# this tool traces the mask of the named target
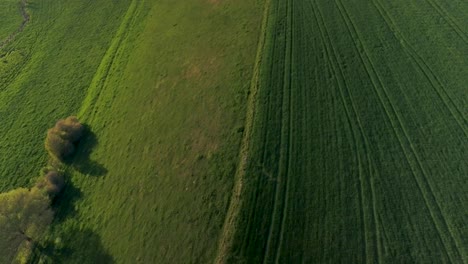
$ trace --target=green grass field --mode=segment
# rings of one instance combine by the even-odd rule
[[[5,191],[21,186],[29,186],[39,176],[39,169],[47,162],[43,145],[46,131],[58,118],[77,113],[80,120],[90,126],[94,134],[85,141],[67,172],[70,182],[64,194],[56,203],[57,212],[56,221],[44,240],[42,258],[52,262],[67,263],[94,263],[98,259],[104,262],[137,263],[163,263],[206,262],[214,258],[230,195],[242,131],[245,108],[257,46],[262,8],[262,2],[242,1],[235,4],[213,1],[195,1],[191,3],[166,1],[100,1],[89,3],[81,1],[56,2],[52,1],[29,1],[32,21],[17,39],[2,52],[13,59],[1,73],[0,115],[5,124],[1,128],[1,190]]]
[[[20,5],[19,1],[15,0],[4,0],[0,2],[0,44],[5,41],[8,36],[17,30],[20,26],[23,19],[20,12]]]
[[[459,263],[468,262],[468,180],[468,121],[468,60],[468,4],[463,1],[343,0],[267,0],[245,1],[201,0],[189,1],[123,0],[69,1],[28,0],[27,9],[31,19],[12,41],[0,49],[0,192],[32,186],[48,159],[43,146],[46,130],[60,118],[74,114],[93,131],[83,139],[73,160],[66,170],[68,182],[63,194],[53,203],[57,216],[31,259],[32,263]],[[17,30],[23,20],[18,1],[6,0],[0,3],[0,41]]]

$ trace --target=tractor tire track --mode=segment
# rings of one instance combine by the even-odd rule
[[[426,0],[432,7],[452,28],[457,34],[465,43],[466,44],[468,44],[468,39],[466,34],[462,29],[453,19],[448,12],[447,12],[440,6],[435,2],[430,0]]]
[[[350,96],[347,97],[351,100],[350,104],[346,102],[346,98],[344,90],[347,90],[347,87],[342,70],[339,65],[339,62],[334,48],[323,18],[323,14],[318,5],[315,1],[311,1],[310,4],[316,3],[312,7],[317,23],[319,26],[323,42],[332,72],[339,90],[339,96],[346,114],[348,126],[350,127],[352,139],[356,155],[358,166],[358,178],[359,182],[358,199],[360,203],[360,217],[362,224],[363,235],[362,240],[364,244],[364,258],[363,262],[369,261],[370,247],[365,235],[368,233],[369,225],[366,220],[367,219],[365,210],[363,186],[363,162],[360,154],[357,140],[356,129],[351,120],[356,120],[359,125],[360,123],[359,118],[357,115],[354,104]],[[353,119],[351,112],[355,113]],[[339,79],[338,75],[342,78]]]
[[[263,263],[270,263],[270,256],[276,256],[277,251],[280,241],[276,236],[281,233],[283,214],[284,216],[285,198],[288,186],[287,171],[288,173],[289,147],[289,130],[288,125],[284,125],[290,122],[291,117],[290,90],[291,90],[290,83],[291,79],[289,75],[291,64],[290,49],[291,49],[289,19],[290,19],[290,1],[288,0],[286,4],[286,17],[283,25],[284,39],[283,38],[284,48],[283,54],[285,63],[283,68],[282,91],[281,121],[280,125],[281,129],[279,165],[276,186],[274,193],[273,211],[271,215],[271,220],[268,234],[265,254],[263,257]],[[277,8],[281,11],[281,6]]]
[[[109,75],[111,72],[112,67],[119,56],[125,47],[125,45],[130,29],[135,22],[138,13],[143,6],[144,0],[132,0],[126,13],[117,31],[96,72],[88,89],[86,97],[84,100],[78,115],[82,120],[86,120],[87,123],[92,123],[99,109],[100,102],[104,100],[103,95],[106,89]]]
[[[288,31],[289,47],[287,50],[287,55],[286,55],[289,59],[289,69],[285,72],[289,77],[287,82],[288,98],[288,122],[288,152],[287,163],[285,173],[286,173],[285,178],[285,191],[283,199],[283,206],[280,226],[279,233],[279,241],[278,246],[276,250],[275,263],[280,263],[279,259],[281,254],[281,249],[283,244],[284,238],[284,232],[288,208],[291,180],[292,172],[291,174],[292,163],[293,141],[293,112],[294,114],[293,103],[294,101],[292,97],[293,95],[293,75],[294,59],[293,55],[294,41],[294,0],[288,0]]]
[[[27,11],[27,4],[28,4],[27,0],[21,0],[20,3],[20,12],[23,18],[23,20],[20,26],[4,40],[0,42],[0,50],[10,43],[13,42],[16,37],[19,33],[23,31],[27,24],[30,20],[30,16],[28,12]]]
[[[456,259],[460,259],[463,262],[467,261],[466,257],[462,253],[463,244],[460,240],[456,238],[451,229],[441,208],[440,202],[438,200],[435,194],[434,189],[430,183],[427,171],[422,164],[421,159],[414,148],[409,138],[408,133],[401,120],[400,116],[392,106],[392,109],[395,116],[400,124],[404,136],[408,142],[410,154],[412,154],[416,162],[416,168],[422,173],[421,183],[418,182],[419,185],[424,186],[427,190],[428,197],[424,196],[424,198],[426,201],[427,205],[432,217],[435,218],[435,212],[432,210],[436,210],[441,219],[437,220],[433,219],[436,223],[436,227],[441,237],[444,237],[443,234],[447,234],[450,236],[445,239],[451,241],[455,248],[453,251]],[[389,101],[391,102],[386,90],[383,84],[383,82],[378,75],[376,75],[383,89],[384,93]],[[408,160],[413,172],[413,174],[417,179],[415,171],[412,164],[408,158]],[[373,0],[372,2],[378,10],[380,6],[378,2]],[[402,145],[403,151],[407,157],[407,150]],[[429,201],[433,201],[433,205],[431,206]],[[454,261],[449,253],[452,262]],[[382,17],[384,15],[381,13]],[[444,244],[446,242],[443,240]]]
[[[365,135],[363,125],[357,118],[358,122],[359,131],[363,142],[363,148],[366,155],[367,162],[368,166],[369,175],[370,179],[368,179],[367,186],[371,191],[370,195],[372,215],[374,230],[376,237],[373,242],[377,247],[377,249],[375,253],[377,257],[377,263],[382,263],[382,248],[380,234],[379,222],[376,215],[375,188],[371,183],[373,178],[376,178],[373,174],[372,164],[373,164],[369,149],[370,149],[369,139]],[[362,55],[359,51],[356,41],[357,38],[362,48],[364,48],[362,41],[354,35],[352,34],[351,29],[355,30],[355,27],[350,18],[345,8],[340,0],[335,0],[334,2],[337,7],[341,17],[345,23],[347,32],[353,41],[356,52],[361,59],[361,62],[365,68],[364,60],[362,59]],[[357,117],[358,115],[355,105],[353,109]],[[368,70],[366,67],[366,72],[370,78],[370,75]],[[364,189],[364,186],[360,187]],[[351,102],[352,100],[350,96]]]
[[[435,226],[438,230],[441,241],[445,247],[448,256],[452,259],[445,241],[442,234],[447,233],[446,230],[450,234],[452,242],[455,244],[457,251],[458,258],[462,258],[456,240],[449,227],[440,208],[440,204],[438,203],[432,187],[427,179],[427,175],[418,155],[411,143],[407,132],[399,115],[390,99],[382,80],[380,79],[362,41],[356,28],[353,24],[348,14],[346,14],[355,34],[354,41],[358,40],[364,50],[365,58],[360,54],[361,60],[366,69],[369,78],[373,84],[374,91],[378,97],[380,102],[384,108],[387,116],[392,125],[393,131],[397,137],[406,159],[412,170],[415,179],[422,194]],[[421,171],[423,178],[419,179],[411,161],[407,152],[410,152],[411,156],[415,157],[418,169]],[[397,130],[397,126],[403,131],[403,135],[409,146],[410,150],[407,149]],[[435,201],[435,209],[442,219],[437,220],[433,206],[430,201]],[[378,87],[381,87],[385,97],[380,94]],[[389,110],[388,107],[396,118],[396,123]],[[386,101],[382,99],[386,97]],[[444,232],[440,230],[444,228]],[[354,44],[357,48],[357,43]],[[388,106],[385,102],[388,101]]]
[[[385,9],[379,1],[373,0],[372,2],[390,29],[394,34],[397,39],[399,39],[404,49],[409,56],[424,75],[431,85],[434,90],[453,117],[459,127],[463,132],[466,138],[468,135],[466,125],[468,122],[462,112],[457,106],[447,92],[441,81],[437,77],[432,70],[428,65],[417,52],[414,48],[398,29],[398,28],[391,18],[391,17],[385,10]]]

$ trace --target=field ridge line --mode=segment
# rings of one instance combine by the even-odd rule
[[[106,84],[108,75],[114,63],[116,56],[120,49],[122,42],[126,39],[128,28],[131,23],[137,8],[139,0],[132,0],[123,19],[112,40],[98,67],[88,88],[86,96],[78,113],[78,115],[83,121],[87,119],[93,119],[95,110],[90,113],[90,110],[95,108],[103,89],[104,89]]]
[[[262,60],[262,55],[265,45],[267,29],[269,10],[271,4],[271,0],[265,0],[261,27],[253,70],[253,74],[250,85],[250,93],[248,97],[243,139],[242,139],[239,154],[239,162],[235,174],[235,181],[232,194],[229,203],[229,207],[221,233],[216,257],[213,263],[226,263],[233,246],[235,233],[237,227],[239,214],[242,207],[242,199],[243,185],[248,163],[251,138],[252,134],[255,115],[255,111],[257,100],[257,96],[259,88],[259,84],[260,68]]]

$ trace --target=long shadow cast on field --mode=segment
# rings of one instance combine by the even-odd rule
[[[81,190],[74,185],[70,180],[66,185],[64,189],[59,196],[55,198],[52,202],[52,207],[54,208],[55,214],[54,221],[58,222],[62,222],[66,219],[72,217],[76,215],[75,203],[82,198],[82,194]]]
[[[31,263],[36,263],[40,259],[46,263],[76,263],[85,264],[89,263],[110,264],[115,262],[111,255],[107,253],[101,242],[101,238],[92,229],[79,229],[75,227],[69,228],[61,224],[68,218],[76,216],[77,212],[75,208],[75,203],[83,196],[81,190],[68,179],[67,183],[61,194],[52,201],[52,206],[55,211],[55,217],[54,222],[58,223],[59,228],[65,228],[60,230],[60,239],[51,240],[47,240],[36,247],[36,254],[33,255]],[[95,134],[91,131],[90,127],[85,125],[85,129],[83,137],[78,144],[76,154],[68,160],[64,161],[67,165],[85,175],[94,176],[104,176],[108,171],[99,163],[90,159],[90,154],[98,142]],[[64,176],[69,179],[71,175]]]
[[[76,147],[77,147],[76,152],[74,156],[64,161],[69,167],[80,172],[82,174],[90,176],[103,176],[107,173],[107,169],[99,163],[90,159],[90,155],[93,149],[97,144],[97,139],[95,134],[91,130],[89,126],[85,125],[84,135]],[[52,205],[56,212],[55,217],[55,221],[60,222],[64,221],[65,219],[76,215],[75,205],[76,201],[82,198],[82,193],[80,189],[76,187],[70,179],[71,179],[70,171],[66,171],[64,176],[67,179],[67,183],[63,191],[52,201]]]
[[[38,246],[37,250],[39,251],[42,259],[47,261],[45,263],[71,263],[92,264],[96,263],[103,264],[111,264],[116,262],[111,255],[106,251],[102,244],[100,236],[98,235],[90,229],[80,230],[76,228],[71,228],[71,229],[61,232],[60,240],[50,241],[45,242],[43,245]]]
[[[83,138],[80,141],[77,147],[77,151],[75,156],[70,164],[75,169],[81,173],[85,175],[98,177],[106,175],[108,171],[103,165],[96,161],[90,159],[90,156],[95,146],[97,146],[98,142],[96,135],[92,132],[91,128],[86,124]]]

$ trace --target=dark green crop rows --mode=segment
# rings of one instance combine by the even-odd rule
[[[468,5],[460,1],[421,1],[417,2],[372,0],[337,1],[273,1],[269,19],[269,33],[265,50],[253,137],[251,141],[251,158],[245,178],[244,206],[241,212],[232,260],[254,263],[460,263],[468,261],[468,238],[466,205],[468,201],[467,126],[468,41],[466,18]]]

